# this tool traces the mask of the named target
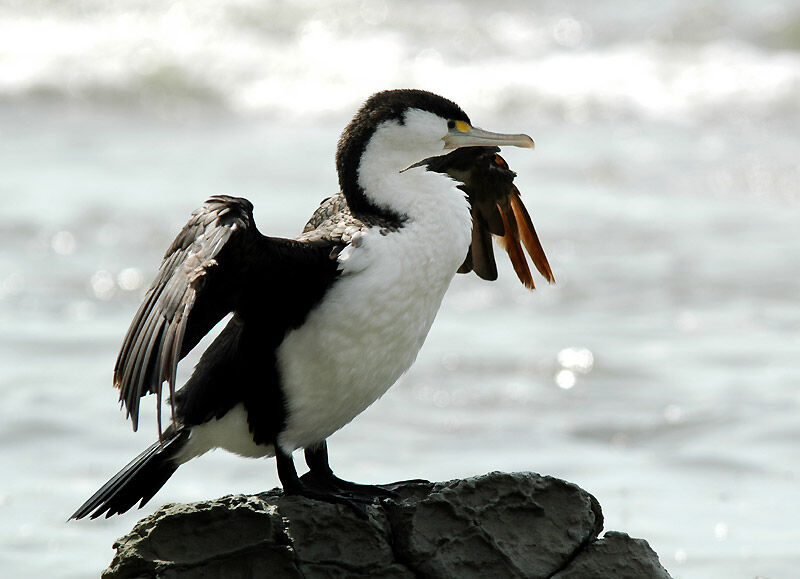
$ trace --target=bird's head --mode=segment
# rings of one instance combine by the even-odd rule
[[[354,212],[382,213],[384,208],[376,207],[364,190],[369,188],[366,182],[382,175],[397,174],[422,159],[445,154],[453,149],[472,146],[512,146],[534,148],[534,142],[529,136],[522,134],[505,134],[489,132],[472,126],[466,113],[454,102],[426,91],[411,89],[398,89],[376,93],[367,100],[341,135],[336,157],[340,186]]]

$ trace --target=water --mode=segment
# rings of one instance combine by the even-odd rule
[[[438,91],[461,103],[479,127],[532,134],[537,151],[506,151],[559,283],[526,293],[505,263],[495,284],[462,275],[456,279],[416,365],[388,395],[331,439],[332,463],[340,475],[367,483],[416,477],[440,480],[498,470],[532,470],[572,480],[599,497],[608,528],[647,538],[675,578],[791,577],[800,564],[800,454],[796,442],[800,436],[800,218],[800,5],[788,2],[667,2],[655,7],[633,2],[511,3],[500,13],[479,2],[339,3],[335,10],[322,3],[114,2],[7,2],[0,6],[0,248],[0,457],[0,567],[5,577],[96,576],[112,557],[111,542],[161,504],[276,487],[275,465],[215,453],[183,467],[145,509],[109,520],[64,523],[75,507],[155,436],[154,411],[148,399],[140,433],[134,435],[119,412],[109,378],[121,339],[166,246],[191,210],[212,193],[242,194],[255,202],[258,227],[273,235],[295,235],[322,197],[335,191],[334,152],[337,135],[363,97],[382,88],[411,85]]]

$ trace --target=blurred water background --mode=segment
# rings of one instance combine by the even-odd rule
[[[167,245],[190,211],[212,194],[242,195],[254,201],[260,230],[275,235],[296,235],[320,200],[336,190],[333,153],[339,133],[362,100],[379,89],[419,86],[459,102],[479,127],[532,134],[538,150],[505,152],[557,276],[557,285],[526,293],[504,262],[497,283],[461,275],[455,280],[418,362],[390,393],[331,440],[332,464],[341,476],[367,483],[415,477],[443,480],[498,470],[531,470],[572,480],[599,497],[607,527],[648,539],[675,578],[795,577],[800,564],[800,145],[800,4],[796,1],[720,0],[513,2],[346,2],[6,0],[0,2],[0,485],[0,573],[5,577],[96,577],[112,556],[111,544],[141,517],[168,501],[188,501],[278,486],[274,464],[215,453],[183,467],[145,509],[107,520],[64,523],[71,511],[156,436],[151,400],[138,435],[130,431],[111,387],[111,369],[122,337]]]

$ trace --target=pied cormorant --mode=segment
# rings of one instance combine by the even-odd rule
[[[328,464],[326,439],[380,398],[415,361],[454,273],[474,271],[485,280],[497,277],[491,237],[501,239],[520,279],[528,288],[534,285],[522,245],[547,281],[554,279],[508,166],[497,153],[501,145],[534,148],[530,136],[492,133],[473,127],[464,111],[453,102],[425,91],[404,89],[379,92],[368,99],[343,132],[335,155],[341,193],[324,200],[300,235],[291,239],[263,236],[256,228],[249,200],[216,195],[194,212],[169,249],[128,331],[115,366],[114,384],[136,431],[141,397],[156,393],[159,438],[104,485],[73,514],[72,518],[110,516],[147,503],[180,465],[217,447],[248,457],[275,457],[283,492],[363,508],[368,501],[391,492],[376,486],[351,483],[335,477]],[[229,312],[232,318],[204,353],[186,384],[175,392],[177,363]],[[168,385],[171,414],[169,427],[162,430],[161,403],[163,383]],[[309,472],[298,478],[291,452],[303,448]]]

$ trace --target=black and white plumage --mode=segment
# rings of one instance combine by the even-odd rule
[[[342,134],[336,154],[341,193],[324,201],[296,239],[269,238],[256,231],[250,201],[235,197],[214,196],[195,212],[168,250],[157,275],[127,333],[115,368],[114,383],[136,430],[141,397],[151,392],[157,396],[159,440],[128,464],[72,515],[76,518],[118,514],[149,500],[181,464],[216,447],[251,457],[275,456],[285,492],[354,505],[386,492],[379,488],[349,483],[335,477],[328,466],[325,440],[379,398],[414,362],[454,273],[473,271],[485,279],[497,278],[491,236],[503,240],[519,278],[529,287],[534,286],[520,239],[545,279],[554,279],[505,161],[497,153],[496,145],[534,146],[529,136],[491,133],[472,127],[466,114],[451,101],[424,91],[394,90],[372,95]],[[202,356],[188,382],[176,392],[176,365],[223,317],[232,312],[232,318]],[[169,426],[162,431],[161,402],[164,382],[169,391],[172,412]],[[303,447],[310,472],[298,478],[290,452]]]

